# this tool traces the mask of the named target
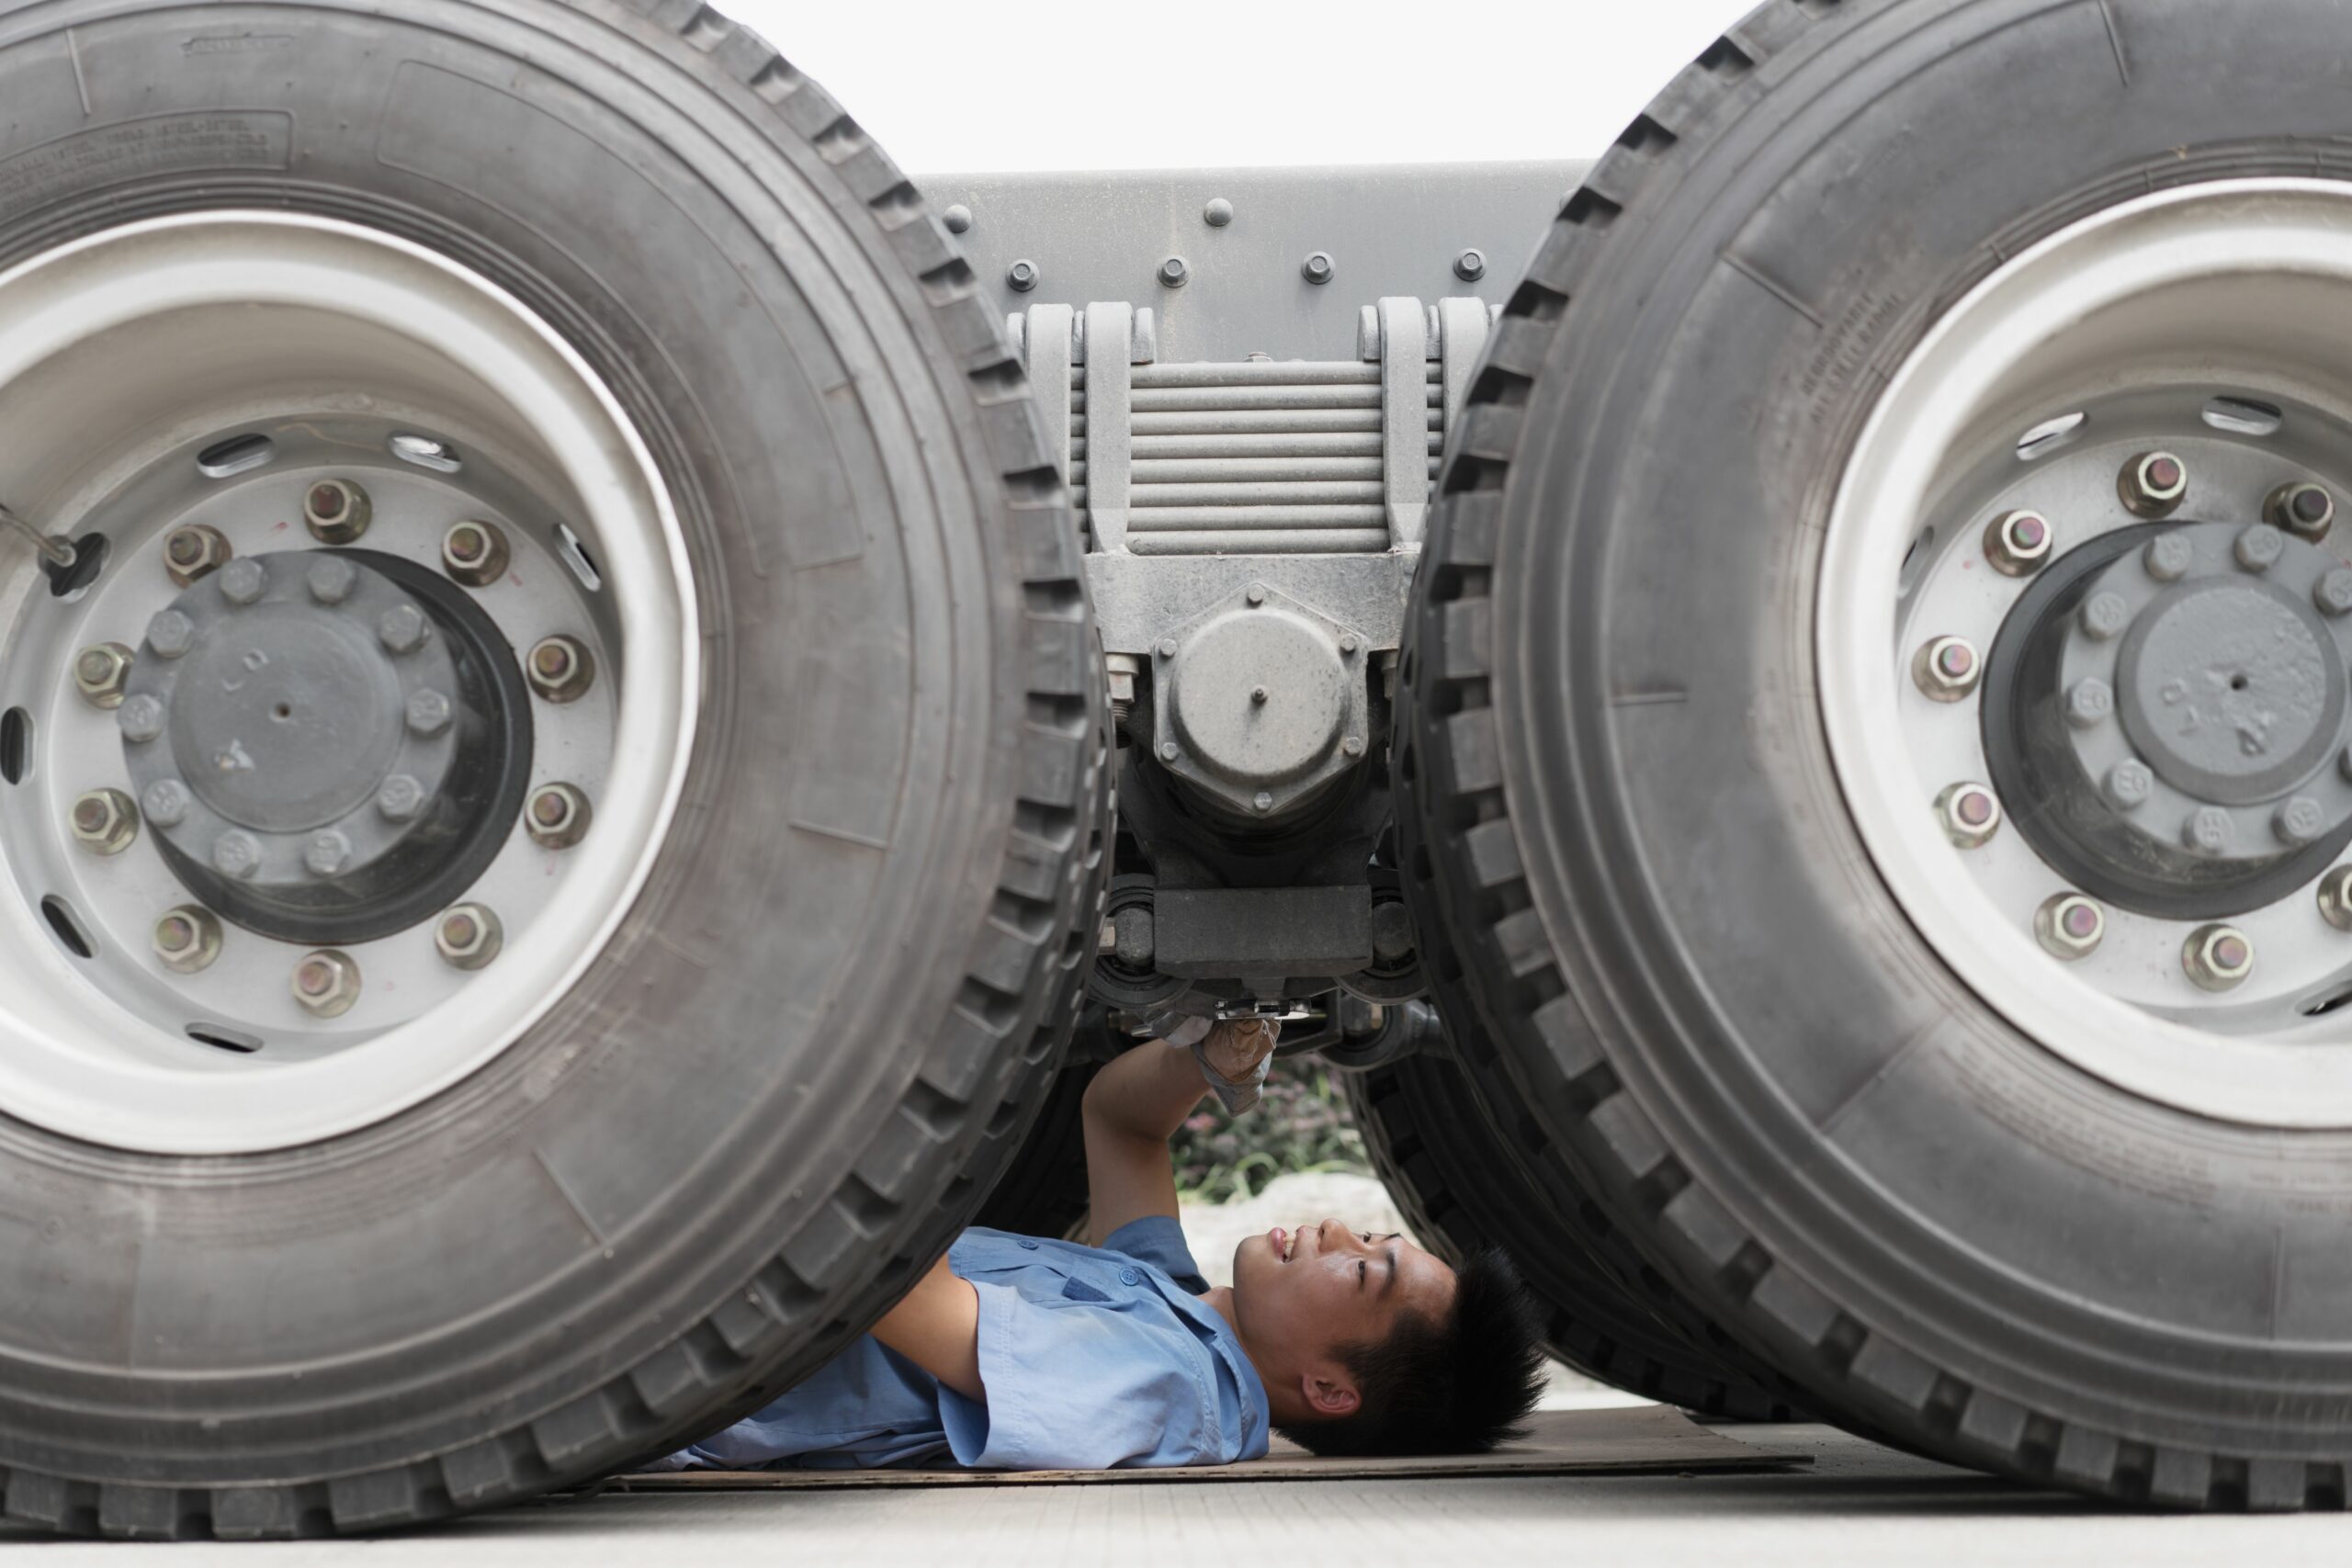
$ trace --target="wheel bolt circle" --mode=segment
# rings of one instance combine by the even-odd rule
[[[1924,643],[1914,656],[1912,671],[1916,686],[1932,701],[1953,704],[1963,700],[1976,690],[1982,678],[1982,660],[1973,644],[1960,637],[1940,637]]]
[[[2087,956],[2098,947],[2103,939],[2105,928],[2104,911],[2097,903],[2078,894],[2068,892],[2052,896],[2038,908],[2034,921],[2036,937],[2045,950],[2064,961],[2074,962]]]
[[[185,906],[170,910],[156,921],[151,942],[153,953],[166,967],[180,974],[193,974],[209,967],[219,957],[222,944],[222,929],[216,916],[198,906]]]
[[[291,990],[297,1004],[312,1016],[326,1020],[346,1014],[358,1000],[362,980],[356,962],[348,954],[337,950],[322,950],[309,954],[297,963],[291,976]]]
[[[2042,513],[2018,510],[1996,518],[1987,527],[1984,541],[1986,558],[1996,570],[2010,577],[2025,577],[2040,570],[2051,558],[2054,546],[2055,531]]]
[[[2186,498],[2188,484],[2186,465],[2170,452],[2155,451],[2138,455],[2125,465],[2119,478],[2119,492],[2126,509],[2138,517],[2150,520],[2163,518],[2177,511]]]
[[[1966,781],[1948,786],[1938,797],[1934,807],[1948,836],[1956,846],[1965,849],[1981,847],[1998,833],[2002,814],[1998,799],[1986,785]]]
[[[436,923],[435,934],[435,950],[445,962],[460,970],[480,970],[496,958],[503,945],[503,928],[494,912],[478,903],[452,907]]]
[[[2233,989],[2250,976],[2254,963],[2254,949],[2250,938],[2233,926],[2216,923],[2197,928],[2184,942],[2182,957],[2184,970],[2189,979],[2201,989],[2216,993]]]

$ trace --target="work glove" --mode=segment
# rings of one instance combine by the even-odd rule
[[[1258,1105],[1279,1035],[1279,1023],[1261,1019],[1216,1021],[1190,1016],[1171,1022],[1157,1032],[1171,1045],[1190,1050],[1203,1077],[1230,1115],[1241,1115]]]

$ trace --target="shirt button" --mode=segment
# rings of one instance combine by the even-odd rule
[[[1039,1244],[1035,1240],[1023,1237],[1019,1239],[1017,1244],[1021,1249],[1028,1250],[1038,1250]]]
[[[1123,1284],[1132,1286],[1139,1284],[1142,1277],[1136,1270],[1131,1268],[1121,1268],[1118,1277]]]

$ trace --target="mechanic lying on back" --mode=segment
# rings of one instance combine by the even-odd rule
[[[1206,1286],[1182,1235],[1168,1141],[1211,1086],[1231,1108],[1253,1105],[1274,1045],[1272,1024],[1218,1023],[1189,1048],[1154,1040],[1126,1052],[1094,1078],[1083,1105],[1093,1247],[970,1228],[883,1321],[806,1382],[752,1416],[669,1459],[666,1468],[850,1468],[922,1463],[1018,1470],[1228,1463],[1266,1454],[1270,1425],[1317,1454],[1478,1452],[1510,1436],[1541,1393],[1537,1315],[1509,1264],[1494,1252],[1456,1271],[1399,1236],[1359,1234],[1333,1221],[1250,1237],[1235,1250],[1231,1288]]]

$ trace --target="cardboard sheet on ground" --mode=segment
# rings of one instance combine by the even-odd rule
[[[1317,1458],[1277,1436],[1267,1458],[1233,1465],[1176,1469],[1009,1472],[922,1470],[691,1472],[620,1476],[606,1483],[605,1491],[732,1491],[828,1488],[1156,1483],[1217,1483],[1500,1474],[1534,1475],[1638,1471],[1686,1472],[1780,1469],[1809,1462],[1809,1459],[1756,1449],[1698,1425],[1670,1407],[1646,1407],[1540,1412],[1531,1418],[1529,1438],[1484,1455],[1360,1459]]]

